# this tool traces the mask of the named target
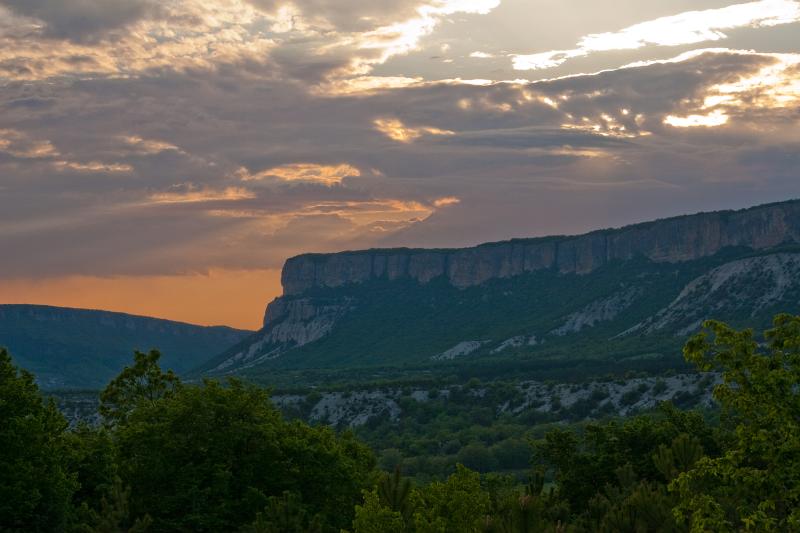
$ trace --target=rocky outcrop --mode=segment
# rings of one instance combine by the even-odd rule
[[[291,300],[276,298],[267,308],[264,319],[264,327],[251,342],[229,354],[211,370],[217,372],[223,372],[232,367],[249,368],[270,359],[277,358],[290,349],[300,347],[320,339],[330,332],[339,318],[349,310],[350,300],[346,298],[333,303],[315,301],[309,298],[302,298]]]
[[[724,310],[754,317],[764,310],[786,302],[789,296],[800,294],[800,253],[777,253],[771,255],[741,259],[729,262],[709,271],[688,283],[671,303],[652,317],[638,324],[623,334],[648,334],[667,329],[675,330],[678,335],[682,336],[698,330],[704,320]]]
[[[623,311],[632,305],[637,298],[643,294],[639,287],[633,287],[616,293],[606,298],[594,301],[580,310],[568,316],[563,324],[549,333],[554,335],[561,336],[579,332],[587,327],[591,327],[600,322],[613,320]]]
[[[481,245],[473,248],[428,250],[418,249],[379,249],[331,254],[306,254],[288,259],[282,271],[282,282],[285,295],[298,295],[312,288],[330,288],[377,279],[411,279],[423,283],[442,277],[454,286],[462,288],[481,284],[493,278],[506,278],[541,269],[556,269],[562,273],[586,274],[613,261],[644,257],[655,262],[680,262],[693,260],[712,255],[727,247],[744,247],[761,250],[787,243],[800,243],[800,201],[792,201],[735,211],[723,211],[672,218],[610,230],[602,230],[579,236],[521,239]]]
[[[485,340],[481,341],[462,341],[451,348],[437,355],[431,357],[432,360],[450,360],[473,353],[480,349],[483,346],[491,342],[490,340]]]

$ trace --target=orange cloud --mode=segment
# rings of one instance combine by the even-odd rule
[[[459,198],[451,196],[447,197],[444,197],[434,200],[433,205],[438,208],[447,206],[452,205],[458,204],[462,201]]]
[[[59,155],[58,151],[49,140],[40,140],[32,139],[25,133],[10,129],[0,129],[0,151],[5,152],[16,157],[28,159],[35,159],[55,157]]]
[[[94,161],[92,161],[85,163],[63,160],[53,162],[54,167],[59,170],[71,170],[88,172],[117,173],[131,172],[133,169],[132,165],[116,163],[105,163]]]
[[[209,202],[216,201],[232,201],[255,198],[255,194],[247,189],[236,187],[230,187],[220,190],[208,188],[196,189],[190,187],[189,190],[176,192],[167,192],[151,194],[148,198],[152,203],[163,203],[167,204]]]
[[[247,169],[242,168],[235,174],[243,181],[257,181],[271,178],[286,182],[299,182],[318,183],[329,186],[341,184],[344,178],[361,176],[361,172],[356,168],[348,164],[326,165],[311,163],[296,163],[278,166],[264,170],[252,175]]]
[[[419,127],[409,127],[403,124],[399,119],[389,118],[374,119],[373,123],[376,129],[391,139],[403,143],[409,143],[416,140],[425,134],[434,135],[454,135],[454,131],[440,129],[438,128],[425,126]]]
[[[131,135],[133,136],[125,136],[121,137],[121,140],[128,145],[132,147],[138,152],[145,154],[157,154],[166,151],[170,151],[183,152],[176,146],[166,142],[150,139],[145,139],[139,136]]]

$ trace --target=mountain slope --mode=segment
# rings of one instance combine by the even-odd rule
[[[111,312],[32,305],[0,305],[0,346],[7,347],[17,364],[33,372],[45,388],[95,388],[103,386],[132,360],[132,353],[135,349],[146,350],[157,348],[163,353],[162,366],[184,373],[206,361],[210,357],[245,338],[252,332],[223,327],[206,327],[165,320]]]
[[[202,367],[211,374],[244,373],[259,377],[292,370],[400,367],[427,370],[478,364],[482,372],[505,367],[511,372],[528,362],[606,360],[620,367],[647,360],[678,364],[682,342],[706,317],[759,327],[766,324],[776,311],[800,312],[800,200],[741,210],[690,215],[578,236],[522,239],[463,249],[441,250],[398,249],[303,255],[287,260],[282,275],[284,295],[268,305],[263,329]]]

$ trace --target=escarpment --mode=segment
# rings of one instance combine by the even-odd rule
[[[535,238],[485,244],[470,248],[433,250],[419,249],[379,249],[329,254],[306,254],[287,259],[281,275],[285,296],[298,295],[311,288],[330,288],[377,279],[395,280],[410,279],[425,283],[443,276],[454,286],[461,288],[478,285],[495,278],[506,278],[543,269],[555,269],[561,273],[587,274],[613,261],[643,257],[657,263],[690,261],[713,255],[726,247],[744,247],[756,250],[771,248],[783,244],[800,242],[800,201],[792,201],[735,211],[722,211],[671,218],[609,230],[601,230],[578,236]]]

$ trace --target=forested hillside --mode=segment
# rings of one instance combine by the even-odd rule
[[[161,371],[158,352],[136,353],[134,363],[110,382],[100,396],[101,425],[69,428],[53,403],[44,400],[31,374],[15,367],[7,351],[0,352],[0,524],[3,531],[214,531],[356,533],[410,532],[723,531],[796,531],[800,526],[800,413],[797,385],[800,381],[800,317],[781,315],[763,336],[715,322],[706,322],[703,332],[691,338],[684,348],[685,358],[700,371],[719,373],[721,380],[713,391],[722,417],[708,417],[664,403],[655,411],[630,418],[552,428],[530,443],[528,474],[523,478],[490,472],[480,473],[459,464],[446,479],[414,483],[399,469],[378,470],[373,453],[350,433],[284,419],[264,390],[237,380],[186,385],[172,371]]]
[[[7,305],[0,305],[0,345],[12,351],[18,364],[34,373],[44,388],[101,388],[126,365],[133,350],[147,350],[157,347],[165,351],[164,364],[182,374],[205,362],[208,358],[246,337],[251,332],[225,327],[207,327],[160,319],[103,311],[34,305]]]

